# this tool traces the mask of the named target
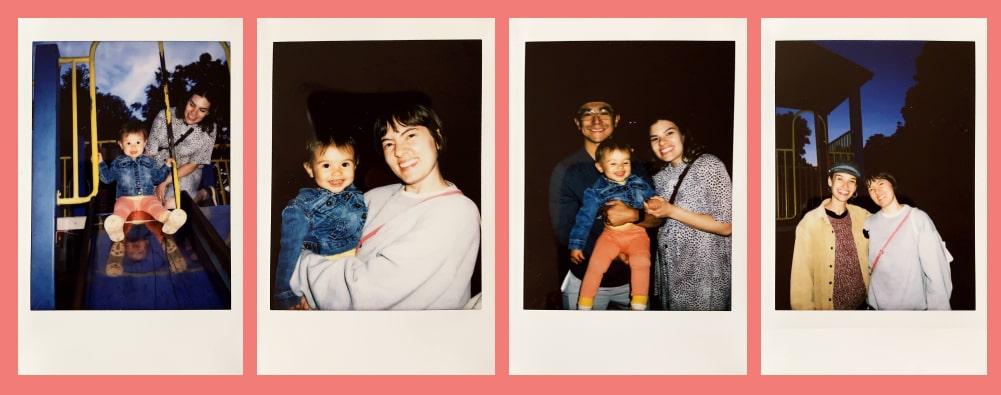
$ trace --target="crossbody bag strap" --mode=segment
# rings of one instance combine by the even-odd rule
[[[175,147],[176,146],[180,144],[182,142],[194,131],[194,127],[190,127],[181,137],[174,142]],[[160,148],[161,152],[163,150],[169,149],[165,147],[164,148]]]
[[[447,191],[442,193],[424,198],[416,202],[412,207],[416,206],[427,201],[440,197],[457,194],[462,194],[461,190],[455,190]],[[358,246],[359,249],[363,243],[375,235],[378,231],[382,229],[385,223],[383,223],[363,236],[360,240]]]
[[[684,178],[695,162],[697,160],[702,156],[700,155],[694,159],[689,163],[687,165],[680,175],[676,183],[673,191],[671,197],[670,195],[669,203],[673,205],[674,203],[682,182]]]
[[[879,260],[885,249],[906,220],[907,220],[909,216],[913,210],[913,208],[907,211],[907,213],[887,240],[879,251],[875,259],[872,267],[870,270],[870,274],[873,273]]]

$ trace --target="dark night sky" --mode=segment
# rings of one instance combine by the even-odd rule
[[[819,45],[873,72],[873,78],[862,86],[861,93],[863,132],[864,141],[874,134],[892,135],[896,131],[897,122],[904,122],[900,111],[903,106],[906,92],[915,83],[913,79],[916,69],[915,60],[924,47],[924,41],[816,41]],[[847,99],[829,115],[829,137],[833,139],[850,130]],[[806,146],[808,162],[815,164],[815,148],[811,137],[811,143]],[[805,116],[811,130],[815,130],[812,116]],[[780,113],[800,110],[781,108],[776,111]]]

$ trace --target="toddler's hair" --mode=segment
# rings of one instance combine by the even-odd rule
[[[132,121],[128,121],[122,125],[119,129],[118,134],[118,141],[124,141],[124,139],[127,135],[141,133],[144,139],[148,139],[148,131],[146,127],[142,124],[138,122]]]
[[[620,151],[629,154],[631,159],[632,149],[627,143],[620,143],[609,138],[600,143],[595,152],[595,162],[602,162],[605,156],[614,151]]]
[[[333,136],[329,136],[323,139],[311,138],[306,145],[306,157],[309,164],[314,164],[316,160],[317,150],[321,150],[320,154],[321,154],[331,147],[336,147],[341,149],[350,150],[357,165],[358,159],[358,151],[356,148],[356,143],[353,137],[348,136],[338,139]]]

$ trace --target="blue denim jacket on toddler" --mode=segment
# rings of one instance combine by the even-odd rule
[[[326,256],[334,255],[356,248],[359,243],[367,215],[367,208],[364,202],[363,193],[352,184],[339,193],[317,188],[302,188],[297,196],[289,202],[282,212],[281,240],[279,258],[275,276],[275,293],[279,308],[287,308],[299,304],[299,296],[294,294],[290,287],[289,282],[302,249]]]
[[[152,196],[157,185],[167,179],[170,173],[170,168],[166,165],[157,165],[156,160],[145,155],[141,155],[134,159],[126,155],[119,155],[109,165],[102,160],[99,164],[99,180],[107,184],[117,182],[116,191],[116,199],[125,196]]]
[[[603,176],[599,177],[592,186],[584,192],[582,205],[576,216],[575,224],[570,233],[569,244],[569,249],[583,250],[591,227],[600,209],[607,202],[613,200],[619,200],[629,207],[643,210],[643,203],[657,194],[654,189],[645,181],[635,174],[630,174],[623,184],[616,183]]]

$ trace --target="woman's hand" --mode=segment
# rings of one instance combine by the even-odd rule
[[[585,258],[585,257],[582,250],[574,249],[570,251],[570,254],[571,260],[574,264],[578,264],[582,262]]]
[[[167,158],[166,160],[166,164],[169,166],[174,167],[176,163],[176,161],[172,158]]]
[[[660,196],[655,196],[645,202],[644,203],[644,208],[647,214],[660,218],[671,218],[671,215],[676,207]]]

